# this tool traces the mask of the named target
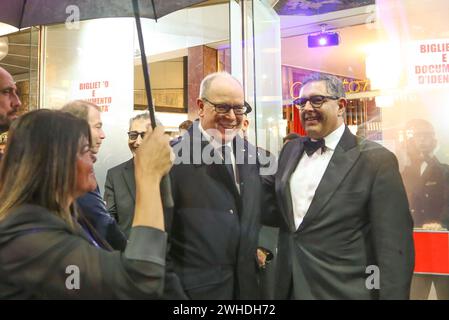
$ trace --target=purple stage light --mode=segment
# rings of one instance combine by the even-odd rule
[[[339,45],[339,34],[336,32],[324,32],[317,34],[308,36],[308,47],[311,48],[318,47],[335,46]]]

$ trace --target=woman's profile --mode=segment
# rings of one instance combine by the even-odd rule
[[[74,199],[95,188],[90,147],[90,135],[88,123],[62,111],[38,110],[29,113],[19,118],[10,130],[6,150],[0,169],[0,299],[144,299],[157,298],[162,294],[165,274],[166,236],[159,190],[160,179],[171,167],[169,141],[160,127],[146,137],[135,159],[137,192],[135,216],[129,241],[124,252],[103,250],[99,245],[94,231],[89,226],[78,224]]]

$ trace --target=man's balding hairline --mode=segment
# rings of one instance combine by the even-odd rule
[[[91,107],[100,112],[100,108],[96,105],[90,102],[83,100],[75,100],[69,102],[62,107],[61,111],[70,113],[71,114],[75,116],[84,120],[88,121],[89,112],[89,108]]]
[[[243,87],[239,80],[231,74],[225,71],[221,71],[223,72],[215,72],[208,75],[202,80],[200,86],[199,97],[200,99],[207,98],[207,94],[213,81],[221,77],[231,79],[235,81],[242,89],[243,91]]]

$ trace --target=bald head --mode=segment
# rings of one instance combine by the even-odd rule
[[[199,118],[201,126],[205,130],[217,140],[225,143],[231,140],[237,134],[241,127],[243,118],[243,114],[235,114],[234,108],[239,108],[244,106],[244,95],[243,88],[238,80],[228,73],[224,72],[210,74],[204,78],[201,84],[199,97],[197,101]],[[222,112],[223,108],[217,109],[217,106],[222,106],[233,107],[227,112]]]
[[[229,86],[237,87],[237,90],[242,90],[243,95],[243,88],[238,79],[226,72],[216,72],[208,75],[201,81],[200,87],[199,98],[207,98],[209,92],[213,86],[212,84],[214,83],[214,86],[218,86],[223,83]]]
[[[4,132],[8,130],[10,125],[12,121],[16,119],[18,116],[17,112],[21,105],[21,102],[18,96],[17,88],[11,74],[1,67],[0,68],[0,132]]]

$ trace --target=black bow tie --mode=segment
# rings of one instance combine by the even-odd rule
[[[307,138],[304,142],[304,149],[308,156],[310,156],[314,153],[319,149],[321,148],[321,152],[325,152],[326,148],[324,139],[322,138],[316,141],[313,141],[309,138]]]

